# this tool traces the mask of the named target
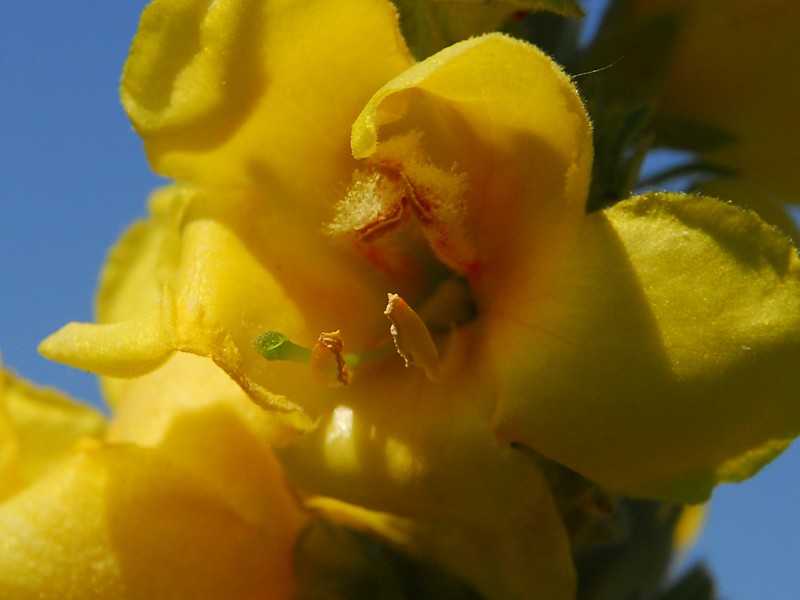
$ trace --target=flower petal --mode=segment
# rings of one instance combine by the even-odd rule
[[[128,381],[117,403],[114,418],[109,427],[107,440],[117,444],[134,443],[141,447],[158,448],[159,454],[187,472],[254,523],[268,522],[277,511],[287,525],[298,522],[300,514],[288,492],[283,491],[283,477],[273,456],[271,445],[282,433],[271,414],[253,403],[231,379],[209,359],[177,352],[164,366],[149,374]]]
[[[480,352],[472,352],[474,336],[461,330],[454,337],[440,376],[434,384],[420,369],[406,369],[398,356],[381,362],[380,368],[361,371],[351,384],[330,393],[331,410],[322,416],[317,428],[282,445],[277,453],[288,477],[308,495],[336,500],[312,500],[311,505],[387,538],[389,542],[426,560],[439,561],[493,598],[569,598],[574,585],[569,543],[545,479],[537,465],[522,453],[495,445],[489,425],[494,402],[493,380],[481,363]]]
[[[351,348],[357,349],[386,334],[384,313],[386,280],[356,253],[331,246],[328,239],[291,218],[280,219],[259,195],[237,191],[204,191],[177,185],[159,193],[152,204],[153,217],[122,241],[103,278],[98,313],[101,318],[124,320],[98,324],[71,324],[44,341],[40,349],[49,358],[113,377],[130,377],[156,368],[175,350],[211,357],[260,404],[288,411],[296,408],[281,395],[313,398],[318,387],[300,374],[305,365],[266,362],[251,345],[259,333],[275,329],[306,346],[312,345],[322,331],[341,330]],[[304,409],[313,413],[316,409],[312,401]],[[150,291],[129,295],[133,288]]]
[[[405,131],[421,131],[424,136],[422,142],[433,163],[444,169],[452,168],[467,175],[470,227],[480,261],[480,277],[473,277],[476,296],[488,295],[509,276],[509,270],[523,256],[534,256],[536,260],[546,260],[546,250],[565,235],[561,228],[565,221],[573,225],[582,215],[590,176],[592,156],[590,123],[577,92],[568,78],[550,58],[529,44],[498,34],[490,34],[453,45],[402,73],[375,93],[353,126],[351,143],[354,156],[362,159],[375,155],[381,143],[379,138]]]
[[[314,2],[279,0],[256,2],[249,0],[156,0],[146,8],[123,75],[121,98],[144,144],[154,170],[169,177],[204,184],[242,185],[255,182],[269,193],[271,201],[285,201],[285,191],[290,191],[290,201],[316,212],[326,197],[349,178],[347,146],[350,125],[374,90],[413,62],[399,33],[396,14],[390,3],[377,0],[318,0]]]
[[[764,221],[779,228],[783,233],[797,244],[800,240],[800,231],[798,231],[798,224],[790,209],[792,205],[783,199],[768,192],[761,186],[737,177],[705,181],[700,184],[699,191],[705,195],[733,202],[737,205],[756,212]]]
[[[13,493],[37,480],[62,458],[82,436],[99,436],[105,427],[105,419],[95,410],[77,403],[52,389],[36,387],[5,370],[0,375],[0,498]]]
[[[500,402],[495,419],[498,435],[504,441],[525,444],[612,490],[630,495],[684,502],[703,501],[717,482],[747,478],[781,451],[800,430],[800,406],[796,399],[800,353],[800,265],[795,248],[777,231],[770,228],[753,214],[709,198],[653,193],[622,202],[606,212],[590,216],[571,257],[561,264],[562,277],[551,289],[523,289],[515,298],[517,320],[507,317],[511,308],[495,313],[493,347],[503,376]]]
[[[557,522],[552,501],[542,486],[540,503],[534,508],[512,513],[501,510],[489,511],[473,520],[447,517],[428,519],[399,517],[391,514],[367,510],[327,498],[311,498],[309,505],[333,520],[379,536],[396,547],[420,559],[443,567],[470,585],[488,600],[569,600],[575,598],[575,576],[561,522]]]
[[[283,523],[283,514],[275,512],[269,524],[248,522],[190,475],[166,461],[154,450],[125,445],[89,449],[76,453],[69,461],[0,507],[0,563],[0,596],[11,600],[33,597],[56,600],[104,598],[268,598],[283,599],[291,591],[290,552],[294,531]]]
[[[40,353],[50,359],[78,368],[115,377],[132,377],[156,368],[166,360],[173,349],[169,330],[159,310],[152,310],[134,318],[118,323],[100,325],[71,322],[44,340],[39,347]]]

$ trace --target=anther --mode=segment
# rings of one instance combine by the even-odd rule
[[[322,333],[311,351],[310,364],[312,374],[317,381],[329,387],[340,387],[348,384],[350,376],[350,371],[346,363],[343,348],[343,341],[339,330],[331,333]]]
[[[424,369],[428,378],[434,381],[438,379],[441,369],[441,364],[436,346],[426,325],[419,315],[398,295],[389,293],[388,302],[384,313],[392,323],[390,329],[398,354],[404,359],[406,367],[416,366]]]

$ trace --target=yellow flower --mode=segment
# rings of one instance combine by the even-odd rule
[[[707,157],[717,164],[736,171],[744,181],[745,192],[737,194],[734,186],[726,185],[713,190],[754,205],[758,210],[762,205],[773,206],[782,202],[800,202],[800,177],[796,165],[800,157],[800,120],[797,116],[797,99],[800,95],[800,54],[794,50],[800,31],[800,4],[791,0],[712,0],[701,2],[681,0],[657,1],[637,1],[631,3],[634,16],[657,14],[662,11],[673,11],[678,18],[677,34],[660,96],[660,107],[667,116],[714,127],[731,135],[734,141],[709,150]]]
[[[285,598],[293,586],[289,554],[302,519],[283,482],[265,437],[267,418],[228,379],[205,359],[182,355],[145,377],[118,387],[117,412],[104,435],[104,418],[50,391],[37,389],[7,374],[0,390],[3,500],[0,504],[0,596],[6,600],[36,598],[59,600],[102,598]]]
[[[8,372],[2,371],[0,375],[0,499],[6,499],[26,488],[39,479],[83,436],[99,436],[105,428],[104,420],[101,415],[88,408],[77,405],[53,391],[35,388]]]
[[[754,216],[712,199],[663,194],[638,197],[591,216],[584,213],[592,157],[590,121],[568,77],[543,52],[497,33],[459,43],[415,64],[401,39],[392,6],[382,0],[246,1],[155,0],[145,12],[123,77],[123,100],[156,171],[181,182],[154,195],[150,218],[128,232],[109,259],[100,291],[98,324],[70,324],[42,344],[45,355],[107,376],[130,377],[151,371],[179,351],[212,359],[260,406],[284,414],[299,432],[277,451],[285,471],[316,508],[374,531],[419,556],[445,564],[490,597],[569,598],[575,589],[568,540],[542,472],[526,446],[617,493],[694,503],[707,497],[715,483],[747,477],[783,449],[800,430],[800,409],[794,397],[800,353],[800,266],[793,246]],[[310,350],[311,363],[264,360],[252,342],[270,330]],[[126,384],[107,379],[112,396]]]

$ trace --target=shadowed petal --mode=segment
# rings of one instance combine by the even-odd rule
[[[501,399],[495,422],[501,440],[524,443],[619,493],[692,503],[706,499],[716,482],[746,479],[783,449],[800,430],[796,366],[800,352],[800,260],[788,240],[758,219],[756,215],[709,198],[662,194],[634,198],[588,218],[574,254],[562,264],[562,277],[525,310],[525,289],[514,299],[517,320],[498,311],[494,339],[498,367],[503,373]]]
[[[249,522],[185,472],[164,460],[156,451],[127,445],[83,450],[75,454],[64,465],[0,507],[0,563],[0,594],[4,599],[84,600],[106,598],[137,598],[152,600],[177,597],[219,599],[285,598],[292,585],[289,569],[289,548],[281,514],[275,514],[270,528]]]

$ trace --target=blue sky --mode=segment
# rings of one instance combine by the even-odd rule
[[[109,247],[130,221],[144,214],[146,195],[159,181],[149,170],[139,142],[116,98],[119,76],[144,0],[42,0],[0,3],[0,217],[0,347],[4,364],[29,379],[61,388],[76,397],[96,402],[99,397],[93,376],[45,361],[36,352],[37,342],[69,320],[90,320],[95,279]],[[800,446],[796,445],[753,480],[741,485],[722,486],[716,493],[705,534],[690,557],[706,559],[718,577],[720,596],[726,600],[795,600],[800,597]]]

